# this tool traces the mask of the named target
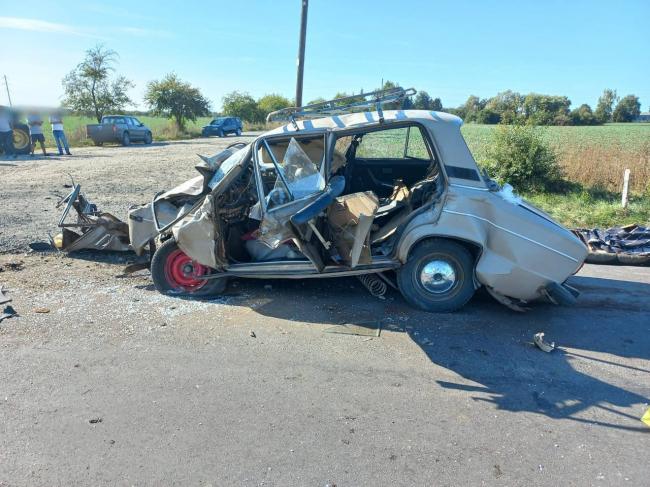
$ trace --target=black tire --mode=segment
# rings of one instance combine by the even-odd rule
[[[121,142],[123,146],[129,146],[131,142],[130,137],[128,132],[124,132],[122,137],[122,141]]]
[[[236,131],[236,136],[241,136],[242,132],[242,131],[239,127]]]
[[[425,311],[442,313],[455,311],[464,306],[471,298],[475,292],[473,276],[474,268],[474,258],[468,249],[461,244],[450,240],[434,238],[426,240],[416,245],[411,251],[405,265],[397,271],[398,286],[403,296],[408,303],[415,307]]]
[[[225,132],[222,130],[221,129],[218,133],[218,136],[221,138],[226,136]]]
[[[152,136],[151,132],[146,132],[144,138],[144,144],[149,145],[152,143]]]
[[[201,284],[194,287],[183,286],[174,281],[170,267],[173,267],[173,262],[169,260],[174,258],[174,256],[178,257],[179,253],[189,260],[189,257],[181,251],[172,237],[155,250],[151,263],[151,273],[153,282],[156,289],[163,294],[169,294],[185,296],[203,296],[216,295],[222,293],[225,289],[227,285],[227,278],[198,280]]]

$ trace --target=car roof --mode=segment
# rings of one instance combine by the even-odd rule
[[[379,113],[376,111],[371,112],[359,112],[313,119],[297,120],[296,123],[300,132],[307,133],[311,131],[320,132],[324,130],[340,130],[352,128],[360,128],[378,126],[382,123]],[[423,110],[383,110],[383,121],[403,121],[407,120],[418,121],[422,121],[428,123],[435,123],[450,124],[458,126],[462,125],[462,119],[454,115],[442,112]],[[277,134],[297,131],[296,128],[292,123],[276,128],[266,133],[268,134]]]

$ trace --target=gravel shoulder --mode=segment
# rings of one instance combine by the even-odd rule
[[[236,139],[180,142],[148,147],[78,149],[70,159],[19,161],[17,167],[0,167],[5,180],[0,211],[0,280],[19,315],[0,322],[0,486],[103,485],[247,485],[254,486],[355,485],[644,485],[647,481],[647,453],[650,449],[650,429],[640,422],[650,396],[650,268],[585,266],[571,283],[583,292],[576,307],[564,308],[538,303],[526,314],[513,313],[480,292],[464,310],[447,316],[411,310],[392,290],[384,301],[372,299],[355,278],[285,281],[234,280],[218,299],[198,301],[162,296],[154,290],[147,270],[124,277],[122,270],[133,256],[84,252],[69,257],[58,253],[26,253],[26,244],[55,229],[59,213],[53,207],[69,171],[99,208],[123,217],[129,205],[147,200],[155,191],[172,186],[193,175],[194,153],[210,154]],[[560,347],[549,355],[531,345],[533,334],[542,331]],[[358,325],[361,335],[340,334],[346,324]]]

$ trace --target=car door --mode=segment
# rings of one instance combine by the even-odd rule
[[[260,139],[255,146],[254,155],[259,202],[260,223],[259,240],[274,249],[292,240],[319,271],[324,267],[318,246],[323,244],[322,237],[310,223],[320,212],[320,206],[326,205],[329,196],[325,169],[327,133],[321,133],[304,136],[296,135],[291,137],[283,136]],[[301,216],[300,223],[295,220],[296,216]],[[312,214],[304,213],[312,210]]]
[[[132,138],[139,140],[143,140],[145,131],[144,127],[138,119],[134,117],[126,117],[130,122],[130,130],[134,137]]]

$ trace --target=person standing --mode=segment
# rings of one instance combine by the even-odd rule
[[[61,113],[57,113],[50,115],[49,120],[52,126],[52,132],[58,148],[59,155],[63,155],[63,150],[64,148],[67,155],[71,155],[69,148],[67,139],[64,132],[63,119]]]
[[[16,159],[15,149],[13,143],[13,129],[12,116],[9,110],[5,106],[0,106],[0,146],[4,151],[6,158],[12,157]]]
[[[48,155],[46,151],[45,144],[45,140],[43,131],[42,127],[43,121],[41,116],[35,113],[33,113],[27,116],[27,123],[29,127],[31,140],[30,155],[33,156],[37,141],[39,143],[44,156]]]

